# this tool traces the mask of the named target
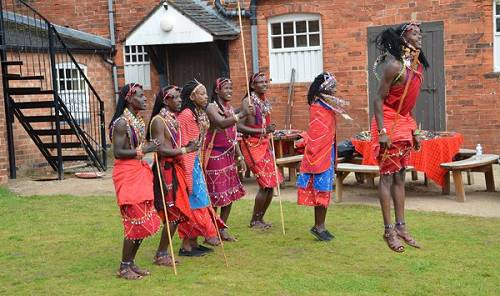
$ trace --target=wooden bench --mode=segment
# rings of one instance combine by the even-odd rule
[[[297,173],[297,169],[299,168],[304,156],[301,153],[300,155],[296,155],[283,157],[279,158],[276,159],[276,164],[282,173],[283,172],[282,168],[286,167],[290,169],[290,180],[291,182],[295,182]],[[344,157],[339,157],[336,161],[340,162],[344,161]]]
[[[371,186],[375,186],[373,181],[375,177],[379,175],[379,166],[373,165],[365,165],[349,163],[338,163],[336,170],[336,202],[341,202],[343,197],[343,182],[346,177],[351,173],[359,174],[363,174],[364,176],[368,176],[368,182]],[[414,167],[411,166],[407,167],[407,171],[414,171]]]
[[[488,192],[495,192],[495,187],[493,169],[493,164],[498,162],[499,156],[491,154],[486,154],[477,159],[476,155],[463,160],[455,161],[441,164],[442,168],[448,171],[448,174],[445,178],[447,184],[444,186],[448,187],[448,194],[449,192],[449,172],[451,171],[453,175],[454,185],[455,183],[456,199],[459,202],[465,202],[465,196],[464,185],[462,179],[462,172],[464,171],[481,172],[485,174],[486,187]]]

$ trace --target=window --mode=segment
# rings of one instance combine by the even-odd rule
[[[90,116],[89,99],[88,89],[83,76],[80,73],[76,66],[72,63],[62,63],[56,65],[58,93],[69,111],[78,123],[79,122],[89,120]],[[86,76],[86,66],[78,64]]]
[[[494,71],[496,72],[500,72],[500,0],[494,0],[493,10],[494,14],[494,20],[493,18],[494,28]]]
[[[313,80],[316,75],[323,71],[322,39],[321,32],[321,23],[319,15],[311,14],[291,14],[269,18],[269,39],[270,61],[270,76],[273,82],[278,83],[286,83],[290,82],[292,69],[295,69],[295,81],[300,82],[309,82]]]
[[[143,46],[139,45],[132,45],[128,46],[124,46],[125,68],[125,83],[137,83],[141,84],[144,88],[149,90],[151,89],[150,68],[150,64],[149,57]]]

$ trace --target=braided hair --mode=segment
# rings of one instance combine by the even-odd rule
[[[400,25],[395,28],[389,28],[385,30],[378,35],[376,39],[376,45],[379,50],[383,52],[388,52],[398,60],[402,60],[403,52],[402,47],[406,45],[402,37],[406,29],[410,27],[414,23],[405,23]],[[425,68],[429,68],[429,64],[422,50],[421,49],[419,56],[419,60]]]
[[[123,113],[127,105],[126,97],[127,98],[129,96],[134,94],[136,89],[138,88],[142,89],[142,85],[135,83],[130,83],[123,86],[120,91],[118,100],[116,105],[115,112],[110,122],[109,127],[111,129],[113,125],[113,124]]]
[[[150,118],[150,119],[147,130],[146,137],[147,140],[150,140],[150,135],[149,131],[151,127],[152,120],[156,115],[160,113],[161,109],[166,106],[165,105],[164,100],[170,90],[174,89],[180,91],[180,87],[174,85],[170,85],[163,87],[155,96],[155,101]]]
[[[323,83],[327,80],[325,79],[331,75],[331,74],[327,72],[324,72],[316,76],[314,80],[310,86],[307,95],[307,100],[309,105],[312,105],[315,101],[317,97],[323,98],[322,97],[322,91],[323,91],[322,87]]]
[[[185,84],[182,88],[180,96],[182,100],[182,104],[181,111],[182,111],[187,108],[191,110],[195,117],[197,122],[198,119],[196,110],[196,106],[193,100],[190,99],[191,95],[197,86],[201,84],[201,83],[194,79]]]

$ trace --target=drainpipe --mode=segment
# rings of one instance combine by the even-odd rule
[[[108,13],[110,37],[112,48],[112,56],[115,56],[116,52],[115,32],[114,15],[113,4],[113,0],[108,0]],[[115,61],[113,59],[112,68],[112,76],[114,88],[115,98],[115,102],[117,102],[119,97],[118,96],[118,88],[117,69]]]
[[[259,72],[259,58],[258,43],[257,20],[257,0],[251,0],[249,10],[243,9],[242,8],[241,13],[242,17],[246,17],[250,19],[251,23],[251,35],[252,57],[252,67],[253,73]],[[228,10],[221,4],[220,0],[215,0],[214,3],[217,11],[225,17],[230,18],[237,17],[238,13],[237,9]]]

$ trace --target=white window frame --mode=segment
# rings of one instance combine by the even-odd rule
[[[125,83],[138,83],[142,85],[145,90],[151,90],[151,81],[150,60],[148,55],[143,45],[123,45],[124,66],[125,78]],[[138,79],[132,77],[134,77],[141,77]],[[133,71],[134,75],[131,75]]]
[[[494,43],[493,49],[494,59],[494,71],[496,72],[500,72],[500,28],[497,27],[497,21],[500,20],[500,11],[496,10],[498,4],[500,7],[500,0],[493,0],[493,33]]]
[[[278,79],[274,76],[277,70],[273,68],[273,64],[271,61],[273,55],[285,53],[313,52],[311,51],[319,52],[321,64],[318,68],[318,73],[307,73],[307,78],[304,77],[297,79],[297,71],[296,74],[296,82],[309,82],[313,81],[315,76],[323,70],[323,44],[321,15],[317,14],[299,13],[301,14],[289,14],[272,17],[268,19],[268,41],[270,65],[270,75],[273,83],[290,83],[290,76],[284,78]],[[293,34],[284,34],[283,28],[283,24],[288,22],[293,22],[294,29]],[[294,36],[294,47],[284,48],[284,38],[289,36]],[[306,21],[306,33],[297,33],[296,22]],[[307,36],[307,46],[297,47],[297,36],[301,36],[299,35]],[[310,40],[310,35],[319,34],[319,45],[315,46],[309,46]],[[281,35],[281,48],[277,49],[273,48],[273,37],[277,37]],[[281,30],[280,34],[274,35],[272,33],[272,24],[281,23]],[[318,21],[318,31],[311,32],[309,26],[309,21]]]
[[[71,63],[60,63],[56,65],[57,89],[59,95],[74,118],[77,122],[88,121],[90,120],[90,113],[89,90],[84,78],[80,73],[75,64]],[[80,64],[78,64],[84,75],[87,76],[87,66]],[[64,72],[64,76],[61,80],[60,73],[62,69]],[[64,82],[64,89],[61,89],[61,82]],[[68,82],[70,83],[71,87],[68,91]],[[76,74],[76,77],[72,77],[71,74]],[[71,77],[67,77],[69,72]]]

